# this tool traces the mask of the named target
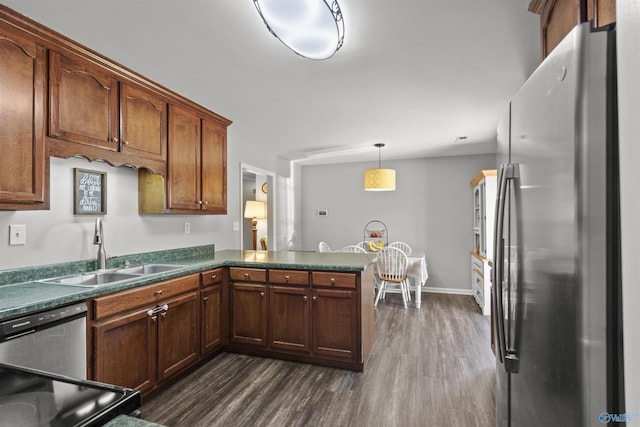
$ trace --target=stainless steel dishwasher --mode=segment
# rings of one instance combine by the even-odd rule
[[[0,322],[0,362],[30,368],[80,379],[86,379],[86,327],[87,305],[83,302]]]

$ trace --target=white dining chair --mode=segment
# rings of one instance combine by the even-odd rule
[[[388,247],[378,252],[376,256],[375,265],[377,274],[380,282],[374,304],[376,306],[381,298],[384,299],[389,286],[398,286],[402,295],[404,307],[406,309],[408,300],[410,300],[409,291],[409,282],[407,273],[408,263],[406,254],[400,249],[393,247]]]
[[[367,253],[367,252],[363,247],[356,245],[348,245],[334,252],[349,253]]]
[[[412,248],[406,243],[401,241],[396,241],[389,244],[388,247],[395,247],[401,250],[405,253],[406,256],[410,256],[412,252]]]
[[[319,243],[318,250],[320,252],[331,252],[331,248],[330,247],[326,242],[322,241]]]

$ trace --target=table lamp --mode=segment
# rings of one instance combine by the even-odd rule
[[[252,238],[253,250],[257,250],[257,220],[261,219],[266,217],[266,203],[261,201],[254,201],[250,200],[246,202],[244,213],[244,218],[252,218]]]

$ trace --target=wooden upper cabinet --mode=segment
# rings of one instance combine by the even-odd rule
[[[81,59],[69,58],[51,50],[49,72],[50,90],[49,136],[73,142],[90,145],[114,151],[119,151],[118,99],[118,82],[110,73]]]
[[[227,131],[225,126],[209,120],[203,119],[202,122],[202,196],[203,204],[202,209],[210,213],[223,214],[227,214],[227,198],[226,137]]]
[[[167,208],[172,209],[201,210],[202,201],[201,194],[201,128],[200,117],[189,109],[171,105],[169,111],[169,151],[167,173]]]
[[[161,161],[166,161],[167,133],[167,103],[159,97],[146,90],[123,83],[121,83],[122,152],[138,156]]]
[[[45,152],[45,128],[46,50],[28,35],[0,21],[0,101],[0,147],[2,151],[0,158],[0,209],[16,210],[31,209],[49,209],[48,193],[48,157]]]
[[[541,15],[540,21],[542,57],[546,57],[569,32],[577,25],[584,22],[591,21],[593,27],[602,27],[615,22],[615,0],[531,0],[528,11]]]
[[[161,176],[145,171],[139,172],[139,213],[211,214],[226,214],[227,210],[226,125],[199,115],[192,109],[177,105],[170,104],[168,108],[168,137],[167,172],[166,181]]]

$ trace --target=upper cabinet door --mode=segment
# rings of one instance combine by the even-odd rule
[[[202,124],[202,190],[203,210],[209,211],[209,213],[223,214],[227,214],[227,202],[226,197],[227,193],[226,148],[226,137],[227,131],[226,127],[217,123],[203,119]]]
[[[169,109],[169,131],[167,173],[168,177],[167,192],[167,204],[169,209],[184,209],[201,211],[202,202],[200,182],[201,172],[201,126],[200,117],[189,109],[171,105]]]
[[[167,136],[166,126],[167,120],[167,105],[165,101],[146,90],[121,83],[122,140],[122,152],[155,160],[166,161]]]
[[[50,136],[70,141],[99,147],[115,151],[119,151],[118,126],[118,89],[117,80],[105,70],[93,65],[87,61],[69,58],[52,51],[50,55],[50,103],[49,130]]]
[[[46,173],[48,158],[45,154],[44,127],[45,102],[44,98],[46,79],[45,70],[46,50],[25,33],[0,22],[0,146],[2,150],[0,157],[0,209],[48,209],[48,174]]]

